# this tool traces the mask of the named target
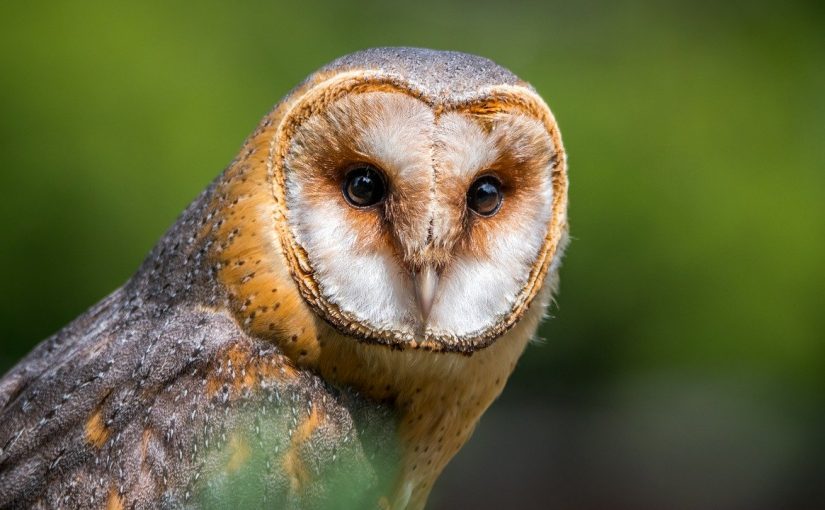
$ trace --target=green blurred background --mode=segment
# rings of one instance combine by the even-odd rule
[[[529,3],[463,2],[349,3],[309,0],[298,3],[204,1],[119,3],[100,0],[87,2],[3,2],[0,13],[0,216],[3,225],[0,249],[0,370],[4,371],[36,344],[123,282],[182,209],[231,159],[245,137],[278,99],[315,68],[337,56],[372,45],[410,45],[460,50],[488,56],[531,82],[548,101],[560,124],[570,158],[572,242],[562,272],[561,294],[540,334],[545,340],[529,348],[506,391],[435,488],[431,508],[702,509],[825,508],[825,179],[825,9],[822,2],[601,1]]]

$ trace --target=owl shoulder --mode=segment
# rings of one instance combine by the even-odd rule
[[[225,507],[227,503],[244,506],[325,507],[333,494],[341,503],[350,497],[354,508],[367,507],[383,493],[393,477],[390,467],[395,464],[394,414],[386,407],[366,400],[353,393],[334,388],[313,373],[296,368],[274,345],[248,336],[229,314],[200,307],[147,308],[130,312],[110,297],[39,347],[0,382],[0,507],[108,504],[115,508],[126,506],[178,506]]]

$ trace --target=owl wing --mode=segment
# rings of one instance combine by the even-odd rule
[[[389,409],[332,387],[312,373],[294,368],[274,345],[248,336],[229,314],[196,306],[155,306],[131,302],[119,290],[37,348],[0,381],[0,507],[195,508],[259,507],[286,508],[373,508],[393,480],[398,448],[388,432],[394,419]]]

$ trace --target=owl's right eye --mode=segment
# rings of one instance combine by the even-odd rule
[[[481,216],[486,217],[492,216],[498,211],[501,206],[503,198],[502,187],[501,183],[496,177],[488,175],[478,179],[471,185],[467,195],[467,203],[471,210]]]
[[[367,164],[359,164],[348,171],[345,176],[342,191],[345,198],[352,206],[360,208],[370,207],[379,203],[385,198],[386,188],[384,177],[378,169],[371,165]]]

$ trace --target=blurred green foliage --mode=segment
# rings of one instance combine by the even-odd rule
[[[656,389],[660,395],[645,405],[678,397],[665,382],[676,379],[702,385],[705,397],[723,394],[759,409],[758,420],[779,420],[774,436],[794,439],[783,451],[798,465],[809,452],[825,453],[817,438],[825,422],[821,396],[825,390],[825,135],[825,14],[821,2],[604,1],[562,2],[342,2],[311,0],[299,3],[249,2],[5,2],[0,9],[0,216],[4,235],[0,255],[0,370],[8,368],[36,344],[124,281],[188,202],[230,161],[244,138],[276,101],[312,70],[339,55],[374,45],[409,45],[461,50],[490,57],[531,82],[548,101],[560,124],[570,158],[572,242],[562,272],[562,288],[551,320],[542,327],[543,344],[529,348],[504,397],[548,403],[563,401],[595,409]],[[706,408],[699,403],[681,410],[687,423],[702,421]],[[734,414],[730,435],[754,420]]]

